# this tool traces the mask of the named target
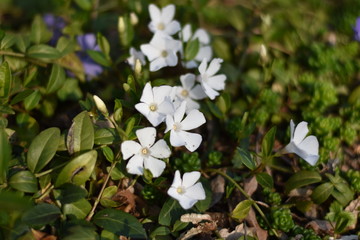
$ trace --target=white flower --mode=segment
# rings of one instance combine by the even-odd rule
[[[182,86],[176,86],[175,89],[175,93],[177,97],[180,101],[179,106],[183,100],[187,102],[186,107],[186,111],[187,113],[193,109],[199,109],[200,105],[194,100],[198,100],[203,99],[207,96],[200,85],[198,84],[195,85],[196,76],[194,74],[188,73],[189,74],[182,75],[181,74],[180,79]]]
[[[206,122],[204,115],[199,111],[195,109],[190,111],[184,119],[183,118],[185,113],[186,107],[186,101],[183,101],[180,106],[175,112],[173,116],[168,114],[166,117],[166,123],[167,127],[166,128],[165,133],[171,130],[170,135],[170,141],[171,145],[177,147],[181,146],[185,146],[188,150],[192,152],[196,150],[199,146],[202,140],[202,136],[199,134],[186,132],[187,130],[191,130],[196,128],[200,126]]]
[[[105,104],[102,100],[101,98],[100,98],[96,95],[93,96],[93,97],[95,104],[97,108],[104,116],[108,116],[108,112],[107,108]]]
[[[130,159],[126,167],[128,172],[132,174],[142,175],[145,168],[150,170],[154,178],[155,177],[159,177],[163,171],[166,165],[164,161],[159,160],[158,158],[167,158],[170,156],[171,152],[165,141],[163,139],[159,140],[155,143],[156,129],[152,127],[148,127],[135,131],[140,144],[137,142],[128,140],[123,142],[121,145],[121,151],[125,160],[129,158]]]
[[[183,179],[181,179],[180,173],[178,170],[175,172],[175,176],[171,186],[168,190],[168,195],[179,201],[180,205],[185,209],[189,209],[199,200],[204,200],[206,197],[204,189],[200,182],[196,183],[200,177],[200,172],[195,171],[183,174]]]
[[[148,82],[145,86],[143,90],[142,95],[140,99],[141,102],[135,105],[135,108],[148,119],[151,124],[155,127],[165,120],[167,114],[172,114],[174,111],[172,100],[170,97],[172,91],[172,87],[168,86],[164,86],[156,87],[152,88],[150,83]]]
[[[194,34],[192,34],[191,26],[190,24],[186,24],[183,28],[181,32],[181,37],[184,43],[185,42],[189,42],[193,40],[198,39],[199,43],[199,48],[198,52],[194,58],[194,59],[185,63],[185,67],[188,68],[194,68],[198,66],[198,62],[200,62],[204,59],[210,60],[212,57],[212,49],[210,45],[210,38],[208,34],[204,29],[200,28],[196,30]]]
[[[134,69],[135,64],[137,59],[140,61],[141,65],[145,65],[146,61],[145,63],[145,58],[144,54],[140,51],[137,51],[135,48],[131,47],[130,50],[130,57],[127,58],[127,61],[130,66]]]
[[[295,153],[309,163],[310,165],[314,166],[319,158],[319,144],[317,138],[313,135],[305,137],[309,131],[307,127],[308,123],[304,121],[300,122],[296,127],[294,132],[295,123],[291,119],[290,123],[291,137],[290,143],[285,147],[285,151],[289,153]]]
[[[169,66],[177,66],[178,60],[176,53],[180,50],[181,46],[181,42],[172,38],[171,37],[160,32],[157,32],[153,37],[149,44],[144,44],[140,46],[141,50],[147,57],[150,62],[150,71],[156,71],[164,67]]]
[[[149,4],[149,10],[151,21],[149,24],[149,28],[151,32],[155,33],[158,32],[162,32],[168,35],[172,35],[176,33],[180,30],[180,24],[177,20],[173,20],[175,13],[175,5],[172,4],[168,5],[160,10],[158,7],[153,4]]]
[[[198,79],[199,80],[202,87],[207,96],[212,100],[217,96],[219,95],[218,91],[222,90],[225,88],[225,84],[226,76],[223,74],[215,75],[219,70],[221,66],[220,63],[224,62],[223,61],[223,60],[219,58],[214,58],[210,63],[208,67],[207,60],[203,59],[198,69],[200,73],[200,75]]]

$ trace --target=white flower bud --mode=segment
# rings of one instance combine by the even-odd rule
[[[132,25],[137,25],[139,21],[137,15],[133,12],[131,12],[130,15],[130,21]]]
[[[104,102],[96,95],[94,95],[93,98],[97,108],[103,115],[108,116],[108,111],[106,106]]]
[[[120,16],[118,20],[118,29],[119,33],[124,33],[126,29],[125,28],[125,24],[124,17]]]

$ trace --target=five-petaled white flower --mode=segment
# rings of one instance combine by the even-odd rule
[[[145,58],[144,54],[140,51],[137,51],[135,48],[131,47],[130,50],[130,55],[127,59],[128,64],[133,68],[134,68],[136,61],[137,60],[139,60],[141,64],[141,65],[145,65],[146,61],[145,63]]]
[[[212,57],[212,49],[210,45],[210,39],[209,35],[204,29],[200,28],[195,31],[193,35],[192,31],[191,26],[190,24],[186,24],[183,28],[180,34],[183,42],[189,42],[198,39],[199,43],[199,48],[197,53],[193,60],[186,62],[185,65],[186,68],[194,68],[198,66],[199,62],[200,62],[204,59],[210,60]]]
[[[221,66],[220,63],[224,62],[223,61],[223,60],[219,58],[215,58],[210,62],[209,67],[206,59],[203,59],[198,69],[201,75],[200,75],[198,79],[204,91],[211,100],[212,100],[217,96],[219,95],[218,91],[223,89],[225,88],[225,84],[226,76],[223,74],[215,75],[219,70]]]
[[[158,32],[162,32],[168,35],[172,35],[176,33],[180,30],[180,24],[177,20],[173,20],[175,13],[175,5],[171,4],[166,6],[160,10],[156,5],[152,4],[149,5],[149,10],[151,21],[149,24],[149,29],[154,33]]]
[[[167,126],[165,132],[167,132],[171,130],[170,135],[170,141],[171,145],[177,147],[181,146],[185,146],[188,150],[192,152],[196,150],[199,146],[202,140],[202,136],[199,134],[186,132],[187,130],[191,130],[196,128],[200,126],[206,122],[204,115],[199,111],[195,109],[191,110],[183,120],[186,108],[186,101],[183,101],[180,106],[173,115],[166,115],[166,124]]]
[[[155,144],[156,133],[156,129],[152,127],[147,127],[136,131],[136,135],[140,143],[133,141],[129,140],[125,141],[121,144],[121,150],[124,159],[130,159],[126,167],[128,172],[132,174],[142,175],[145,168],[150,170],[154,178],[155,177],[159,177],[163,171],[166,165],[164,161],[157,159],[160,158],[168,158],[171,153],[170,149],[163,139],[158,140]]]
[[[148,81],[143,90],[142,95],[140,99],[141,102],[135,105],[135,108],[148,119],[151,124],[155,127],[165,120],[167,114],[172,114],[174,111],[172,100],[170,97],[172,91],[172,87],[168,86],[151,87],[151,85]]]
[[[183,174],[183,179],[181,179],[180,172],[177,170],[172,184],[167,193],[175,199],[179,201],[180,205],[185,209],[189,209],[199,200],[204,200],[206,196],[203,186],[200,182],[196,183],[200,177],[200,172],[195,171],[186,173]]]
[[[181,43],[179,40],[175,40],[169,36],[160,32],[156,32],[153,37],[149,44],[143,44],[140,46],[141,50],[147,57],[150,62],[150,71],[156,71],[164,67],[169,66],[176,66],[178,62],[178,58],[176,54],[181,48]]]
[[[177,99],[180,105],[182,101],[186,101],[187,102],[186,107],[186,111],[187,113],[193,109],[199,109],[200,105],[194,100],[198,100],[206,98],[207,96],[203,90],[200,84],[195,85],[196,77],[194,74],[188,73],[189,74],[182,75],[181,74],[180,79],[182,86],[176,86],[175,88],[175,92]]]
[[[311,165],[314,166],[319,158],[319,145],[318,141],[316,137],[312,135],[305,137],[309,131],[307,127],[308,123],[304,121],[300,122],[296,127],[292,119],[290,122],[291,138],[290,143],[285,147],[285,151],[289,153],[295,153],[306,161]]]

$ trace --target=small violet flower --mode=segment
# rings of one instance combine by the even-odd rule
[[[82,51],[78,53],[78,55],[83,65],[85,73],[86,74],[88,79],[90,79],[99,75],[103,72],[103,68],[98,64],[91,59],[86,53],[87,50],[101,51],[99,47],[96,43],[96,37],[94,34],[90,33],[89,34],[85,34],[77,37],[77,41],[80,46],[82,50]]]
[[[204,189],[200,182],[196,183],[200,177],[200,172],[196,171],[185,173],[184,172],[183,179],[181,179],[180,173],[178,170],[175,172],[175,176],[171,186],[168,190],[168,195],[179,201],[180,205],[185,209],[189,209],[199,200],[204,200],[206,197]]]
[[[175,93],[180,105],[182,101],[186,101],[187,102],[186,107],[186,111],[187,113],[192,110],[195,109],[199,109],[200,105],[194,100],[200,100],[206,98],[207,96],[203,90],[200,84],[195,85],[196,77],[194,74],[188,73],[189,74],[182,75],[181,74],[180,79],[182,86],[176,86],[175,89]]]
[[[141,51],[137,51],[135,48],[131,47],[130,50],[130,57],[127,58],[127,61],[130,66],[134,69],[136,61],[137,60],[139,60],[142,66],[146,64],[145,60],[145,56],[144,55]]]
[[[209,67],[206,59],[203,59],[198,69],[200,73],[200,75],[198,79],[203,89],[206,94],[211,100],[215,99],[215,97],[219,95],[218,91],[223,89],[225,88],[225,84],[226,76],[223,74],[215,75],[219,70],[221,66],[220,63],[224,62],[223,61],[223,60],[219,58],[215,58],[210,62]]]
[[[50,30],[52,33],[52,37],[49,43],[51,44],[49,45],[55,46],[58,40],[62,35],[62,30],[66,25],[66,24],[63,18],[59,16],[56,16],[52,14],[46,14],[43,16],[43,20],[49,31]]]
[[[194,68],[198,66],[199,62],[200,62],[204,59],[210,60],[212,57],[212,49],[210,45],[210,39],[209,35],[205,30],[200,28],[196,30],[194,34],[192,34],[191,26],[190,24],[186,24],[183,28],[180,34],[183,42],[189,42],[198,39],[199,43],[199,48],[198,52],[194,58],[194,59],[185,63],[185,67],[188,68]]]
[[[356,20],[356,23],[354,28],[352,29],[354,29],[354,33],[355,33],[354,37],[356,41],[360,41],[360,18],[359,16]]]
[[[174,111],[174,107],[170,95],[172,91],[172,87],[168,86],[161,86],[152,88],[150,83],[147,83],[144,88],[140,100],[141,102],[135,105],[135,108],[148,119],[151,124],[155,127],[165,120],[167,114],[172,114]]]
[[[191,110],[183,120],[186,108],[186,101],[183,101],[180,106],[173,115],[166,115],[166,128],[165,133],[170,131],[170,141],[171,145],[175,147],[184,146],[191,152],[195,151],[199,146],[202,140],[202,136],[200,134],[187,132],[187,130],[191,130],[196,128],[200,126],[206,122],[204,115],[199,111],[195,109]]]
[[[155,33],[152,39],[149,44],[144,44],[140,46],[141,50],[147,57],[150,62],[150,71],[154,72],[164,67],[169,66],[176,66],[178,62],[178,58],[176,54],[181,48],[181,41],[175,40],[169,36],[163,33],[159,32]]]
[[[175,13],[175,5],[172,4],[168,5],[160,10],[156,5],[152,4],[149,5],[149,10],[151,21],[149,24],[149,27],[150,31],[154,33],[159,32],[165,33],[167,35],[172,35],[176,33],[180,30],[180,24],[177,20],[173,20]]]
[[[284,148],[287,153],[294,153],[302,158],[311,165],[314,166],[319,158],[319,144],[317,138],[313,135],[305,137],[309,131],[307,127],[308,123],[304,121],[300,122],[296,127],[293,121],[291,119],[290,123],[291,137],[290,143]]]
[[[156,129],[152,127],[148,127],[136,131],[136,135],[140,143],[133,141],[129,140],[125,141],[121,144],[121,150],[124,159],[130,159],[126,167],[128,172],[132,174],[143,175],[144,168],[149,169],[153,176],[154,177],[159,177],[162,173],[166,166],[165,162],[158,158],[168,158],[171,153],[170,149],[163,139],[158,140],[155,144],[156,133]]]

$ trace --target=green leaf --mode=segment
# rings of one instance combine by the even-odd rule
[[[56,64],[53,64],[49,80],[47,85],[46,90],[48,94],[54,92],[60,88],[61,88],[65,81],[65,72],[63,68]]]
[[[276,131],[276,127],[272,127],[266,134],[263,139],[262,142],[262,154],[263,160],[265,160],[272,155],[273,146],[274,144]]]
[[[114,143],[115,141],[119,141],[119,139],[116,134],[116,130],[113,128],[100,128],[102,129],[97,129],[95,132],[94,139],[94,143],[98,145],[108,145]]]
[[[114,158],[114,154],[111,148],[107,146],[102,147],[101,149],[103,153],[103,154],[109,162],[113,162]]]
[[[274,187],[274,183],[272,177],[268,174],[264,172],[262,173],[260,173],[256,174],[256,179],[259,184],[264,188],[270,188],[270,189]]]
[[[345,231],[347,227],[352,225],[355,224],[356,224],[356,215],[350,212],[344,211],[342,211],[337,215],[336,220],[335,233],[337,233],[339,234]]]
[[[118,24],[119,36],[121,44],[126,47],[130,46],[132,41],[134,37],[134,28],[132,24],[129,16],[121,16],[120,18],[119,16]]]
[[[34,174],[29,171],[20,171],[15,174],[9,179],[9,185],[13,188],[20,191],[30,193],[34,193],[38,191],[38,182]]]
[[[354,193],[353,192],[348,186],[346,183],[339,182],[335,184],[334,183],[334,188],[335,188],[332,193],[332,195],[342,206],[346,206],[353,198]]]
[[[25,53],[28,46],[29,46],[30,42],[29,38],[27,37],[29,36],[19,35],[17,37],[16,35],[16,40],[15,44],[17,48],[20,52]]]
[[[106,58],[108,58],[109,60],[110,46],[110,45],[107,39],[99,32],[97,34],[97,42],[102,52],[105,54]]]
[[[168,227],[164,226],[159,226],[161,227],[158,227],[154,230],[151,232],[150,237],[151,239],[156,237],[157,236],[163,236],[170,235],[171,233],[170,229]]]
[[[25,212],[22,217],[22,221],[30,226],[43,225],[45,225],[54,222],[61,214],[61,212],[59,208],[54,205],[45,203],[40,203],[32,208]]]
[[[70,154],[71,154],[82,151],[90,150],[93,148],[94,142],[94,129],[93,124],[88,113],[89,112],[83,111],[75,117],[67,135],[67,147]]]
[[[7,49],[11,47],[15,44],[16,40],[16,36],[12,34],[8,33],[6,33],[4,37],[2,39],[0,43],[0,49]]]
[[[9,95],[11,91],[12,85],[12,76],[10,68],[8,63],[5,60],[0,66],[0,99],[3,98],[8,98]]]
[[[98,51],[92,50],[88,50],[86,51],[89,56],[96,62],[103,66],[108,67],[112,66],[111,65],[111,62],[108,60],[104,54],[104,53]]]
[[[61,240],[99,240],[99,237],[94,226],[89,224],[90,225],[81,224],[83,225],[74,225],[74,223],[71,223],[67,225],[71,225],[63,232],[66,232],[66,236],[62,237],[61,236]],[[74,220],[75,224],[80,222],[81,223],[79,220]],[[101,237],[101,240],[108,240],[106,239],[102,239]]]
[[[62,204],[66,204],[71,203],[78,201],[83,198],[87,196],[87,190],[82,187],[79,186],[71,183],[65,183],[59,188],[60,192],[60,196],[57,198]]]
[[[11,150],[12,152],[11,146],[9,143],[7,133],[6,135],[5,129],[1,128],[0,129],[0,151],[1,155],[0,168],[0,184],[5,183],[6,181],[8,170],[9,161],[11,160]]]
[[[199,200],[195,205],[195,206],[200,212],[204,212],[209,209],[210,205],[212,201],[212,196],[213,192],[211,191],[211,187],[209,182],[205,179],[202,179],[202,184],[205,191],[205,194],[206,196],[204,200]]]
[[[117,201],[112,200],[112,197],[117,193],[118,187],[116,186],[110,186],[106,188],[105,188],[104,192],[100,200],[101,205],[108,208],[117,207],[122,204],[119,202],[115,202]]]
[[[334,188],[333,184],[329,182],[326,182],[316,187],[313,191],[311,195],[311,197],[315,203],[320,204],[327,200],[330,195],[331,195]]]
[[[321,181],[321,176],[318,172],[312,171],[304,170],[296,173],[285,183],[285,188],[286,192],[290,192],[293,189],[299,188],[304,186],[319,182]]]
[[[132,238],[146,239],[147,237],[146,233],[141,223],[135,217],[130,214],[114,209],[108,209],[110,208],[99,211],[93,218],[93,222],[98,226],[119,236],[121,235]]]
[[[224,118],[224,116],[223,112],[219,109],[217,105],[210,101],[206,101],[206,103],[211,113],[216,117],[220,119]]]
[[[164,204],[160,212],[159,217],[159,224],[166,226],[171,226],[176,220],[180,219],[181,215],[182,215],[186,212],[179,204],[175,199],[169,198]]]
[[[251,155],[248,151],[238,146],[237,151],[240,156],[239,156],[243,164],[251,170],[254,170],[256,168],[256,164]]]
[[[10,106],[6,105],[0,105],[0,113],[9,114],[15,114],[14,110],[12,110],[12,108]]]
[[[19,93],[11,100],[10,104],[13,105],[23,100],[34,92],[34,90],[30,89],[25,89],[25,90]]]
[[[97,158],[97,151],[93,150],[82,154],[77,157],[73,159],[62,169],[57,178],[55,183],[55,187],[58,187],[65,183],[72,183],[77,185],[81,185],[85,183],[89,178],[94,169]]]
[[[119,99],[115,99],[114,114],[113,113],[114,119],[115,121],[119,123],[120,123],[121,119],[123,115],[122,103],[121,102]]]
[[[199,39],[197,38],[187,43],[185,49],[185,54],[184,54],[186,62],[187,61],[189,61],[195,58],[198,53],[200,45]]]
[[[80,89],[79,84],[77,79],[71,78],[67,78],[64,83],[62,87],[57,91],[58,98],[63,101],[67,100],[71,100],[75,101],[80,100],[83,96],[82,90]]]
[[[39,103],[41,99],[41,94],[39,90],[36,90],[24,99],[24,105],[25,109],[29,111],[38,106]]]
[[[72,215],[76,217],[78,219],[86,219],[84,218],[88,215],[92,208],[92,205],[85,199],[83,198],[79,200],[78,201],[66,204],[64,204],[63,209],[63,214],[66,215]]]
[[[231,213],[231,217],[239,221],[243,220],[248,214],[250,210],[253,203],[253,201],[251,200],[245,200],[241,202],[240,202]]]
[[[38,59],[46,62],[60,58],[60,52],[56,49],[50,46],[43,44],[38,44],[40,45],[35,45],[29,48],[26,53],[27,57]]]
[[[91,0],[75,0],[75,2],[78,6],[84,10],[88,11],[92,9],[92,4]]]
[[[127,121],[126,129],[125,130],[125,134],[129,137],[131,133],[133,130],[135,123],[136,120],[135,117],[130,117]]]
[[[42,18],[40,15],[36,15],[32,23],[31,30],[30,38],[33,43],[37,44],[44,43],[48,42],[51,38],[52,36],[52,32],[49,31]]]
[[[58,40],[56,45],[56,49],[60,52],[61,57],[62,57],[74,51],[76,47],[76,41],[73,39],[68,38],[63,36],[61,36]]]
[[[43,169],[51,160],[54,156],[58,147],[60,139],[60,130],[57,128],[50,128],[43,131],[33,139],[29,148],[27,155],[27,163],[28,167],[31,172],[36,173]]]
[[[1,210],[12,211],[23,211],[28,209],[31,208],[32,204],[32,199],[29,197],[22,194],[19,194],[19,192],[1,190],[0,193],[0,208]]]

